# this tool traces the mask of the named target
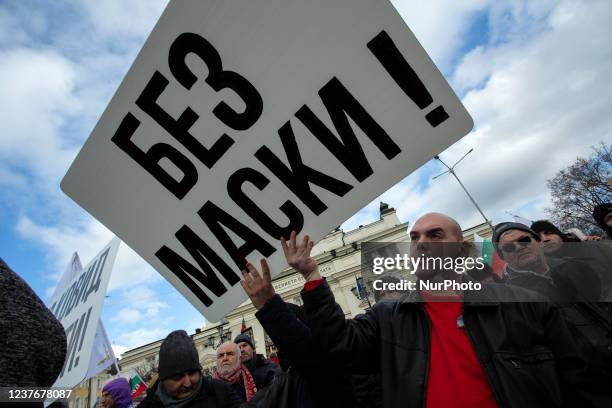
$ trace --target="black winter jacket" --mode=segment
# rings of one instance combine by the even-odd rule
[[[599,384],[601,389],[607,389],[612,383],[612,325],[606,312],[597,303],[583,300],[597,299],[600,286],[600,281],[596,273],[587,264],[571,259],[549,259],[550,273],[547,277],[532,273],[518,273],[507,267],[504,278],[506,283],[533,290],[545,296],[553,302],[558,308],[589,366],[590,374],[595,384]]]
[[[463,321],[469,337],[500,408],[561,407],[569,406],[592,407],[612,407],[612,399],[593,389],[589,378],[585,376],[586,366],[568,329],[557,309],[536,293],[500,284],[483,284],[480,291],[465,291]],[[315,339],[323,349],[328,349],[330,359],[356,373],[381,372],[384,402],[383,407],[420,408],[425,406],[426,388],[430,386],[452,391],[453,384],[426,384],[430,347],[430,321],[415,290],[398,302],[380,302],[368,313],[351,320],[346,320],[327,283],[323,282],[320,286],[302,293],[305,308]],[[500,301],[514,299],[531,300],[530,303]]]
[[[199,394],[184,408],[194,408],[198,407],[215,408],[239,408],[243,402],[229,387],[221,381],[215,380],[208,376],[203,375],[202,380],[202,384]],[[136,408],[164,408],[162,402],[156,394],[156,390],[159,385],[159,380],[152,387],[147,390],[147,396]]]
[[[287,387],[295,390],[293,394],[286,394],[294,400],[286,403],[288,407],[307,407],[311,404],[318,408],[332,407],[337,408],[354,408],[356,404],[354,397],[349,375],[341,368],[335,370],[324,359],[324,354],[315,345],[312,336],[311,329],[299,320],[279,295],[274,295],[255,315],[278,348],[282,364],[290,363],[292,368],[279,379],[270,393],[283,394]],[[275,396],[272,400],[282,400],[281,396]],[[283,407],[286,405],[271,405]]]
[[[256,385],[258,390],[263,389],[271,384],[275,376],[281,372],[280,367],[276,364],[260,354],[255,354],[254,358],[248,361],[244,364],[250,372]]]
[[[265,390],[258,392],[254,398],[242,407],[255,408],[321,408],[325,406],[317,403],[313,400],[310,385],[295,371],[290,366],[287,371],[275,376],[273,382]]]

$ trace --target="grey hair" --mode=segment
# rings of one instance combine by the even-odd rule
[[[240,354],[240,350],[239,345],[231,341],[227,341],[219,345],[218,349],[217,347],[217,351],[223,346],[229,344],[230,344],[235,347],[234,348],[238,357]]]

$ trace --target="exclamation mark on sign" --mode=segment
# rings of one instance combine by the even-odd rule
[[[389,35],[383,30],[374,38],[368,42],[367,46],[383,66],[393,79],[405,93],[421,110],[429,106],[434,102],[432,97],[416,73],[402,55]],[[443,106],[439,105],[424,116],[433,128],[449,118],[448,114],[445,110]]]

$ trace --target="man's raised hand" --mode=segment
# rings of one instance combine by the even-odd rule
[[[307,234],[301,240],[297,240],[295,231],[291,231],[289,240],[285,240],[284,237],[281,237],[281,244],[288,264],[304,277],[307,282],[321,278],[316,261],[310,255],[314,243]]]
[[[261,277],[254,265],[248,262],[246,265],[248,271],[242,271],[244,280],[240,282],[243,288],[251,300],[255,308],[259,310],[265,305],[265,303],[275,295],[275,291],[272,285],[269,266],[266,260],[262,259],[260,262],[262,271],[262,275]]]

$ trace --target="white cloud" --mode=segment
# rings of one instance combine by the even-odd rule
[[[128,324],[132,324],[137,322],[138,320],[142,318],[142,314],[138,310],[131,308],[122,308],[111,320],[116,322]]]
[[[111,346],[112,348],[116,358],[119,359],[120,359],[121,354],[122,354],[129,350],[129,348],[121,345],[112,344]]]
[[[123,332],[118,338],[119,342],[123,345],[129,349],[133,348],[156,341],[165,337],[170,331],[169,329],[161,328],[155,328],[149,329],[141,328],[133,331]]]
[[[73,252],[77,251],[82,261],[85,265],[112,239],[113,235],[109,230],[93,219],[87,219],[80,225],[69,226],[65,225],[53,227],[40,225],[23,215],[17,223],[17,232],[23,238],[40,244],[47,249],[47,260],[50,265],[52,287],[58,281]],[[109,292],[143,283],[155,283],[161,280],[161,276],[127,245],[121,244],[109,283]]]
[[[464,0],[460,1],[450,0],[420,1],[409,1],[391,0],[394,5],[430,56],[443,71],[448,67],[457,52],[464,44],[465,34],[469,27],[475,14],[486,11],[490,0]]]
[[[94,0],[86,0],[80,3],[91,21],[94,25],[98,34],[109,37],[118,37],[133,36],[144,37],[149,34],[160,15],[168,2],[167,0],[133,0],[129,1],[111,0],[100,1]]]
[[[169,308],[166,302],[160,300],[161,296],[145,285],[134,286],[123,291],[123,296],[124,302],[129,303],[133,308],[137,308],[147,319],[158,319],[161,310]]]
[[[0,156],[2,160],[2,167],[9,166],[28,169],[39,176],[53,180],[58,180],[70,159],[76,151],[63,143],[60,131],[67,118],[77,113],[80,108],[79,102],[73,95],[75,84],[74,66],[65,58],[53,51],[39,51],[23,48],[17,48],[0,52],[0,81],[3,85],[3,91],[0,97],[0,104],[2,115],[0,122]]]
[[[199,316],[189,321],[187,325],[186,325],[184,329],[189,333],[195,333],[195,329],[200,329],[206,326],[207,321],[201,316]]]

